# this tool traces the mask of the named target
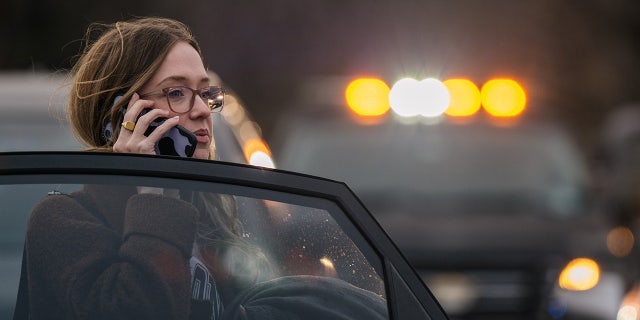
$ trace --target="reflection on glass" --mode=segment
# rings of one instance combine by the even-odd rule
[[[158,304],[172,288],[191,288],[191,313],[202,311],[219,315],[219,319],[234,319],[240,311],[255,315],[267,309],[276,315],[291,312],[344,312],[365,319],[387,319],[386,298],[380,260],[348,221],[336,207],[324,208],[302,205],[306,201],[294,195],[278,197],[279,201],[250,196],[251,191],[243,190],[242,195],[234,195],[219,184],[212,187],[202,183],[196,187],[182,181],[175,185],[149,180],[142,181],[125,177],[99,177],[100,184],[4,185],[0,191],[0,197],[10,212],[0,216],[3,276],[10,278],[0,295],[2,316],[10,317],[13,311],[20,274],[21,254],[26,231],[29,261],[39,261],[30,267],[29,277],[37,280],[43,289],[32,294],[71,292],[74,306],[89,313],[109,312],[114,315],[121,311],[136,312],[168,310],[170,304]],[[189,229],[188,214],[192,210],[195,214],[196,232],[191,250],[181,244],[184,239],[182,232]],[[137,305],[135,309],[106,309],[100,302],[107,297],[112,305],[125,301],[130,305]],[[70,232],[69,221],[88,227],[86,231]],[[138,194],[141,190],[162,191],[164,195]],[[73,204],[61,212],[48,211],[63,204]],[[58,226],[47,218],[70,218]],[[39,255],[52,248],[58,248],[53,255]],[[285,297],[284,302],[273,303],[277,297]],[[55,273],[43,271],[56,269]],[[290,198],[292,203],[281,200]]]
[[[270,237],[262,240],[263,246],[277,259],[281,274],[286,275],[293,275],[306,274],[322,276],[336,276],[359,287],[375,292],[381,295],[384,293],[383,281],[364,255],[329,213],[325,210],[271,201],[264,201],[268,216],[267,224],[270,228],[259,231],[271,233]]]

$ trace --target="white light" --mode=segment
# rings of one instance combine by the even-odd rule
[[[400,116],[407,117],[411,117],[419,115],[421,112],[421,103],[425,98],[424,93],[420,88],[420,84],[417,80],[410,78],[403,78],[394,84],[390,91],[389,98],[391,109]]]
[[[626,305],[621,308],[620,309],[617,315],[617,320],[637,320],[638,318],[638,312],[637,307],[628,305]]]
[[[422,110],[421,115],[431,118],[432,117],[437,117],[441,115],[445,112],[448,107],[450,103],[450,95],[448,90],[444,83],[439,80],[432,78],[427,78],[420,82],[421,86],[426,93],[427,98],[425,102],[426,107]]]
[[[265,152],[261,151],[257,151],[253,153],[252,153],[250,157],[249,162],[251,165],[264,167],[271,168],[275,168],[275,166],[271,158]]]
[[[429,78],[420,81],[410,78],[403,78],[395,83],[391,89],[389,96],[389,100],[392,110],[401,117],[412,117],[420,115],[427,117],[436,117],[442,115],[449,105],[450,101],[450,95],[445,85],[437,79]]]

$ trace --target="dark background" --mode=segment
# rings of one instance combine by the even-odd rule
[[[299,85],[313,76],[380,76],[390,84],[405,76],[447,78],[457,76],[468,77],[479,83],[496,76],[512,76],[527,87],[530,108],[544,110],[558,116],[575,133],[585,150],[591,150],[602,121],[609,112],[620,105],[638,100],[638,87],[640,71],[640,3],[633,0],[517,0],[469,0],[447,1],[421,0],[251,1],[247,0],[211,1],[144,1],[117,0],[94,2],[83,0],[2,0],[0,7],[0,71],[35,71],[68,69],[79,50],[87,26],[92,22],[112,22],[138,15],[159,15],[175,18],[189,24],[203,48],[206,63],[241,97],[268,139],[278,115],[291,110],[291,102]]]

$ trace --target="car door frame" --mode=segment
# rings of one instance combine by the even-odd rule
[[[337,204],[374,250],[376,250],[383,264],[385,284],[391,319],[447,319],[446,314],[432,294],[409,263],[377,222],[347,185],[341,182],[303,174],[274,169],[262,168],[235,163],[178,158],[174,157],[92,152],[10,152],[0,154],[0,184],[25,183],[38,183],[55,178],[59,181],[61,174],[70,177],[74,175],[121,175],[147,177],[172,178],[225,184],[277,191],[285,193],[326,199]]]

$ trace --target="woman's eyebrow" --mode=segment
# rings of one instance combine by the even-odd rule
[[[183,82],[183,83],[187,81],[187,78],[182,76],[170,76],[165,78],[158,83],[157,84],[158,86],[162,84],[170,81],[179,82]]]
[[[156,86],[159,86],[166,82],[172,81],[177,82],[184,83],[188,82],[189,78],[182,76],[170,76],[166,78],[165,78],[159,82]],[[204,77],[199,80],[199,83],[208,83],[210,82],[210,78],[208,77]]]

